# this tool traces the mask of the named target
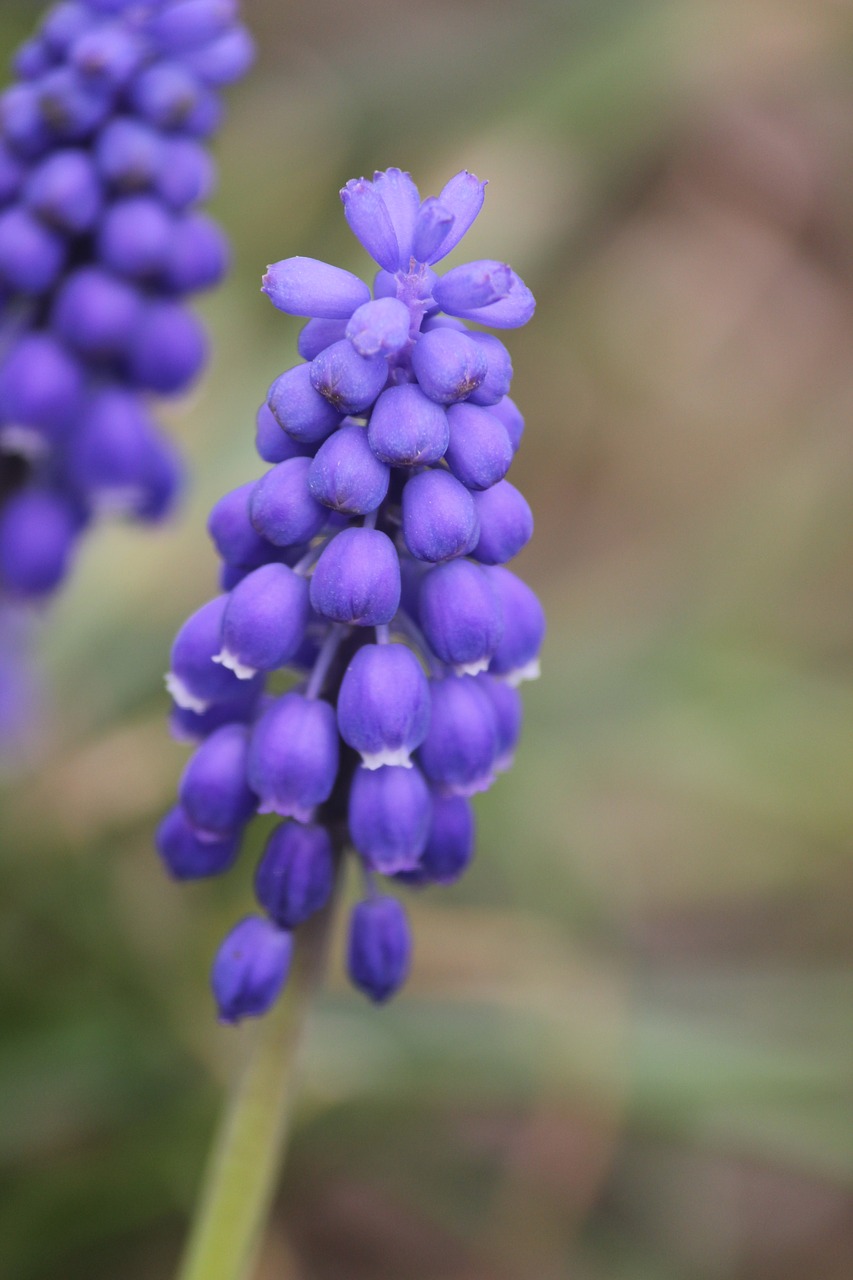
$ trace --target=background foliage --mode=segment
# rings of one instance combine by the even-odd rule
[[[463,166],[492,181],[465,256],[507,257],[538,295],[537,319],[511,341],[528,433],[512,477],[534,503],[538,535],[517,565],[544,597],[551,623],[541,682],[526,687],[527,729],[516,767],[480,805],[479,859],[463,885],[415,900],[416,969],[408,991],[387,1010],[372,1010],[343,984],[339,953],[309,1036],[294,1146],[256,1280],[848,1280],[853,1271],[853,1057],[851,960],[853,699],[853,366],[852,8],[841,0],[481,0],[463,5],[444,0],[246,0],[262,56],[253,75],[232,93],[215,210],[234,239],[236,272],[206,306],[216,360],[195,395],[167,413],[189,456],[194,489],[178,521],[156,533],[109,527],[92,539],[40,638],[51,686],[36,753],[1,798],[0,1272],[8,1280],[153,1280],[171,1273],[239,1034],[215,1024],[206,982],[216,938],[248,904],[252,856],[223,885],[170,886],[151,851],[152,826],[170,802],[186,752],[167,737],[161,675],[176,625],[214,590],[215,558],[204,533],[204,514],[221,491],[257,474],[251,420],[270,380],[295,360],[296,325],[274,312],[257,289],[266,262],[300,252],[366,271],[335,195],[347,178],[399,163],[430,193]],[[35,5],[7,0],[0,13],[0,48],[10,51],[34,23]]]

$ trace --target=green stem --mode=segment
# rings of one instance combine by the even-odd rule
[[[248,1280],[260,1238],[275,1191],[286,1144],[293,1093],[296,1052],[311,999],[322,978],[333,909],[332,903],[300,929],[294,953],[294,964],[284,996],[277,1008],[251,1028],[246,1056],[233,1087],[210,1158],[199,1203],[178,1280]]]

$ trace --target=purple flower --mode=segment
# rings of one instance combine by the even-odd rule
[[[411,935],[404,909],[396,899],[378,896],[357,904],[351,912],[347,956],[347,969],[352,982],[372,1000],[377,1003],[385,1002],[404,982],[408,974],[412,947]]]
[[[211,973],[211,983],[221,1022],[234,1023],[248,1016],[258,1016],[266,1013],[276,1000],[288,975],[292,951],[292,936],[262,917],[249,916],[237,924],[225,938],[216,956]]]

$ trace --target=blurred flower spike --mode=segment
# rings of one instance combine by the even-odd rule
[[[168,870],[178,879],[214,875],[232,864],[245,826],[255,811],[278,815],[254,881],[261,914],[242,920],[222,945],[213,968],[213,990],[224,1022],[264,1013],[288,978],[292,931],[330,900],[337,865],[348,849],[359,859],[366,890],[350,917],[346,963],[353,983],[376,1003],[391,997],[408,975],[412,944],[405,910],[391,888],[453,883],[474,854],[475,826],[470,798],[510,767],[522,724],[518,683],[536,675],[545,617],[533,591],[503,565],[526,545],[534,529],[530,507],[506,476],[521,439],[524,419],[509,396],[512,365],[504,343],[465,321],[506,329],[526,324],[536,305],[529,290],[510,266],[490,259],[467,263],[439,276],[433,269],[459,242],[482,207],[485,183],[462,171],[436,196],[422,201],[410,175],[394,168],[347,184],[341,193],[348,224],[379,266],[372,288],[350,272],[308,257],[288,258],[269,267],[262,288],[279,310],[308,318],[297,345],[304,362],[278,376],[257,416],[256,449],[270,468],[260,479],[231,491],[214,506],[208,528],[222,560],[221,593],[190,617],[176,637],[167,684],[174,700],[173,730],[198,745],[182,777],[178,805],[161,824],[157,847]],[[267,691],[267,678],[282,667],[293,675],[286,693]]]

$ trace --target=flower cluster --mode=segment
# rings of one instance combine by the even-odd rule
[[[412,944],[400,900],[375,888],[376,874],[407,884],[450,883],[460,876],[473,856],[474,822],[470,799],[510,765],[522,721],[517,683],[535,674],[545,621],[535,593],[504,566],[532,536],[531,508],[505,476],[520,442],[524,420],[508,394],[513,367],[503,342],[464,321],[502,329],[523,325],[535,310],[532,294],[508,265],[488,259],[437,274],[433,269],[458,243],[481,209],[485,185],[463,170],[436,196],[422,201],[408,173],[391,169],[347,184],[341,194],[349,226],[380,267],[372,291],[355,275],[311,258],[295,257],[270,266],[262,287],[277,309],[308,318],[297,345],[304,362],[278,376],[257,416],[257,450],[272,469],[219,500],[208,527],[223,562],[220,593],[189,618],[175,640],[167,683],[175,703],[173,728],[200,743],[182,775],[178,804],[159,827],[158,851],[174,877],[193,878],[223,872],[236,858],[244,826],[255,812],[279,815],[257,868],[254,890],[264,914],[248,916],[226,937],[213,966],[213,989],[224,1021],[267,1011],[287,978],[294,928],[328,901],[341,851],[355,849],[368,889],[349,917],[348,969],[354,983],[376,1002],[388,998],[406,978]],[[283,694],[266,689],[269,675],[282,667],[296,672],[297,682]]]
[[[214,173],[204,142],[221,121],[220,87],[242,75],[252,58],[252,41],[237,19],[236,0],[64,0],[48,12],[35,36],[19,50],[14,63],[17,81],[0,96],[0,594],[13,601],[40,599],[52,591],[66,574],[79,533],[105,508],[153,522],[167,512],[181,481],[178,458],[146,407],[149,393],[170,394],[186,389],[205,361],[205,335],[183,297],[218,281],[227,267],[228,247],[218,226],[195,207],[211,190]]]

